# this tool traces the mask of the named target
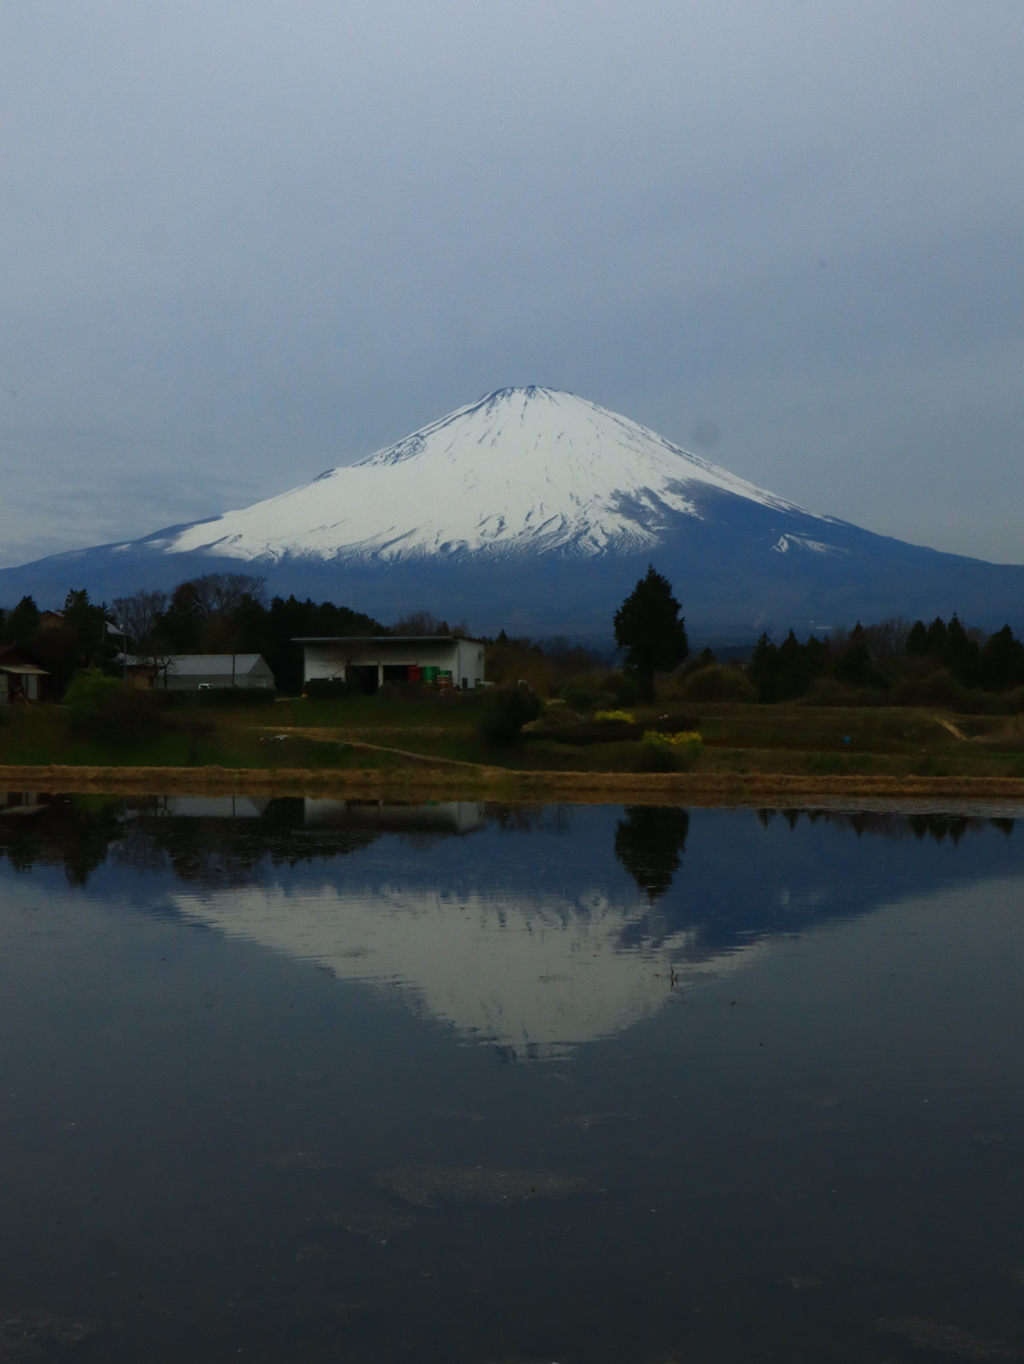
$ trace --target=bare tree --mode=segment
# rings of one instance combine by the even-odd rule
[[[452,633],[447,622],[439,619],[427,610],[416,610],[398,620],[391,630],[392,635],[408,637],[447,636]]]
[[[246,596],[261,604],[265,604],[265,577],[239,573],[211,573],[192,580],[190,585],[194,588],[202,613],[206,618],[228,616],[239,608]]]
[[[865,627],[864,636],[869,655],[875,661],[886,661],[901,657],[905,652],[907,639],[910,631],[910,624],[901,617],[891,617],[878,624]]]
[[[167,605],[167,594],[161,590],[140,589],[129,596],[113,599],[112,607],[117,623],[134,651],[139,651],[150,640]]]

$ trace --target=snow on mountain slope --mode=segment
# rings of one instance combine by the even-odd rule
[[[487,551],[497,555],[558,550],[589,556],[609,550],[628,554],[656,544],[670,513],[699,517],[700,488],[718,489],[781,512],[803,510],[684,450],[638,424],[569,393],[532,387],[496,391],[351,466],[330,470],[311,483],[250,507],[184,528],[159,544],[166,553],[203,552],[243,559],[277,560],[286,555],[330,560],[336,557],[393,560],[462,551]]]
[[[676,585],[690,624],[713,639],[754,639],[764,628],[806,630],[896,615],[926,619],[952,612],[986,629],[1021,628],[1024,566],[991,565],[904,543],[830,517],[816,516],[673,445],[644,427],[565,392],[523,387],[492,393],[353,466],[332,470],[310,484],[251,507],[192,524],[166,527],[135,541],[94,546],[0,571],[0,605],[7,607],[30,594],[41,604],[60,606],[70,588],[87,588],[96,601],[146,588],[166,589],[217,569],[257,569],[270,593],[346,603],[385,622],[422,608],[494,635],[501,629],[542,638],[557,635],[607,642],[614,610],[651,562]]]

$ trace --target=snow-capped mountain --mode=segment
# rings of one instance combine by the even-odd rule
[[[166,552],[194,551],[274,562],[289,554],[324,560],[353,556],[386,560],[460,553],[532,555],[557,551],[587,555],[651,551],[662,541],[673,513],[699,518],[700,491],[715,488],[782,512],[801,510],[692,454],[639,425],[569,393],[531,387],[494,392],[351,466],[328,470],[311,483],[250,507],[186,528],[166,540]]]
[[[763,628],[802,631],[899,614],[929,618],[956,610],[966,622],[989,627],[1024,624],[1024,567],[996,565],[921,548],[807,511],[678,447],[645,427],[569,393],[529,386],[494,392],[350,466],[329,470],[307,485],[248,507],[130,541],[55,556],[0,573],[0,603],[8,605],[29,592],[45,605],[61,601],[69,587],[87,587],[96,599],[144,587],[169,587],[196,574],[237,569],[264,574],[270,593],[297,593],[348,605],[387,621],[422,607],[486,634],[497,630],[609,640],[612,612],[651,562],[673,581],[695,638],[750,638]]]

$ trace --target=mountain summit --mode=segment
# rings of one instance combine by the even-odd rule
[[[287,556],[393,560],[459,553],[528,556],[556,551],[587,556],[651,551],[661,543],[675,513],[698,518],[702,491],[714,488],[779,511],[801,510],[688,452],[634,422],[569,393],[531,386],[498,390],[353,465],[327,471],[309,485],[178,532],[164,547],[172,553],[192,551],[273,562]]]
[[[899,614],[927,618],[956,611],[966,622],[991,628],[1024,625],[1024,567],[996,565],[913,546],[801,508],[675,445],[645,427],[569,393],[533,386],[495,391],[354,464],[329,470],[310,483],[255,505],[130,541],[51,557],[0,573],[0,603],[9,604],[29,592],[44,604],[62,600],[69,587],[87,587],[95,599],[146,587],[167,587],[199,574],[240,568],[265,575],[271,592],[306,594],[352,606],[386,621],[423,607],[449,619],[464,618],[472,629],[610,640],[612,613],[651,562],[674,583],[694,639],[750,639],[762,629],[807,631]]]

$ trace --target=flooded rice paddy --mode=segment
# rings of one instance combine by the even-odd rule
[[[886,1363],[1024,1359],[1024,827],[1009,809],[982,814],[434,804],[420,807],[288,798],[28,798],[0,796],[0,1360],[295,1361],[611,1364],[769,1360]]]

